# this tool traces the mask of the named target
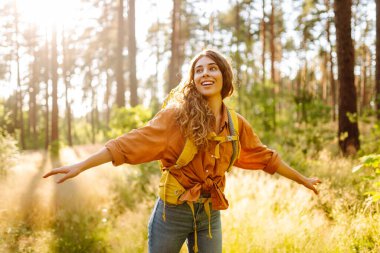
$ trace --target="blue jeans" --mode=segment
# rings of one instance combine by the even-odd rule
[[[195,243],[194,238],[194,222],[192,212],[187,203],[176,205],[166,204],[166,222],[162,218],[164,203],[161,199],[158,199],[154,207],[148,226],[148,243],[149,253],[178,253],[187,238],[187,246],[190,253],[194,252],[193,248]],[[211,210],[211,227],[212,239],[208,237],[209,231],[209,222],[208,217],[204,209],[204,204],[198,203],[194,203],[194,208],[197,225],[197,233],[199,253],[222,253],[222,233],[221,226],[220,211]]]

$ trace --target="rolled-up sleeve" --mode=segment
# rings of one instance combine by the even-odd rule
[[[273,174],[275,173],[280,164],[280,158],[277,152],[273,150],[262,144],[260,140],[253,130],[249,123],[241,116],[239,114],[239,136],[241,148],[239,157],[233,165],[244,169],[257,170],[263,170],[268,173]]]
[[[131,131],[115,139],[108,141],[104,146],[110,151],[112,158],[112,162],[114,166],[120,165],[124,163],[133,164],[137,164],[162,159],[164,153],[167,146],[169,124],[170,126],[175,120],[174,109],[165,109],[156,114],[156,115],[146,126]]]

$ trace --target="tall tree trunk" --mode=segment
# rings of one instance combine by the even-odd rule
[[[54,148],[58,148],[59,137],[58,124],[58,74],[57,69],[58,71],[57,52],[57,41],[56,28],[57,27],[53,26],[52,36],[51,61],[51,67],[52,89],[52,106],[51,137],[51,142],[54,146]],[[59,150],[58,149],[54,149],[54,152]]]
[[[92,136],[91,141],[92,139],[92,144],[95,144],[96,140],[97,125],[98,119],[97,114],[98,116],[97,109],[97,101],[96,103],[97,98],[96,89],[90,83],[91,91],[92,106],[91,113],[91,128]],[[92,82],[92,81],[93,80],[89,81]],[[92,80],[92,77],[91,78]]]
[[[49,96],[49,69],[49,47],[47,31],[44,32],[46,32],[45,36],[45,40],[44,61],[44,81],[46,85],[45,94],[45,150],[47,150],[49,146],[50,142],[50,134],[49,125],[50,121],[49,116]]]
[[[19,140],[21,149],[25,149],[25,132],[24,127],[23,104],[23,98],[21,82],[20,71],[20,59],[19,50],[20,46],[19,41],[19,26],[18,28],[19,23],[18,19],[19,15],[17,7],[17,1],[14,2],[15,30],[15,41],[16,53],[15,51],[16,56],[17,78],[17,86],[16,107],[16,123],[17,121],[17,114],[19,117],[18,121],[18,125],[20,130],[20,138]]]
[[[331,98],[332,118],[332,119],[335,123],[336,119],[336,97],[337,99],[336,90],[337,92],[336,84],[334,76],[334,70],[333,72],[334,67],[333,54],[333,45],[331,41],[331,33],[330,28],[331,24],[331,20],[328,16],[326,23],[326,37],[329,47],[329,74],[330,80]],[[329,13],[331,8],[330,1],[331,0],[324,0],[324,3],[326,8],[326,12]]]
[[[264,86],[266,79],[266,69],[265,65],[266,63],[265,59],[266,45],[266,21],[265,4],[265,0],[262,0],[262,19],[261,24],[262,42],[262,69],[263,67],[262,76],[262,82]]]
[[[361,116],[366,105],[366,96],[367,76],[367,57],[368,59],[367,54],[368,54],[365,46],[365,43],[362,48],[362,62],[361,69],[360,86],[360,100],[359,109],[359,113]]]
[[[169,92],[175,87],[176,87],[181,79],[180,53],[179,51],[180,47],[180,29],[181,7],[181,0],[173,0],[172,24],[171,45],[171,57],[169,66],[169,70],[168,91]]]
[[[68,66],[68,62],[69,54],[67,50],[68,47],[67,47],[65,39],[64,29],[62,29],[62,42],[63,62],[63,66],[62,64],[63,72],[63,78],[65,86],[65,94],[66,114],[67,134],[67,140],[69,147],[73,146],[72,137],[72,121],[71,104],[69,100],[69,92],[71,84],[70,83],[70,75]]]
[[[156,49],[155,56],[156,56],[155,69],[154,82],[152,86],[152,90],[151,101],[150,105],[154,112],[158,111],[159,109],[158,98],[157,89],[158,91],[159,77],[159,66],[161,59],[160,42],[160,38],[159,33],[161,30],[161,26],[159,18],[159,15],[157,15],[156,20],[157,31],[155,33],[155,51]],[[156,4],[157,12],[158,13],[159,13],[158,4],[158,0]]]
[[[240,15],[241,3],[237,0],[236,3],[235,23],[235,36],[236,42],[235,40],[236,47],[235,58],[234,56],[236,63],[236,80],[238,92],[238,110],[240,110],[241,112],[242,106],[242,101],[241,96],[242,98],[241,91],[241,79],[242,81],[241,72],[241,64],[242,66],[241,56],[239,50],[240,41],[239,40],[239,34],[241,29],[240,26],[241,26],[240,21]]]
[[[109,126],[111,110],[110,107],[109,99],[111,94],[111,84],[112,84],[110,79],[111,79],[109,75],[110,75],[107,70],[106,73],[106,89],[104,97],[104,101],[106,108],[106,126]]]
[[[123,73],[123,63],[124,31],[124,7],[123,0],[119,0],[118,13],[118,26],[117,41],[116,62],[116,80],[117,84],[116,99],[116,103],[117,107],[124,107],[125,105],[125,89]]]
[[[36,99],[38,92],[38,84],[37,86],[38,78],[38,68],[39,64],[36,60],[38,57],[36,50],[36,33],[35,26],[33,26],[32,30],[32,34],[31,53],[34,57],[35,60],[32,62],[32,67],[31,65],[32,72],[32,76],[30,80],[29,97],[29,128],[28,126],[29,131],[32,136],[31,141],[32,139],[32,148],[35,149],[37,148],[37,104]]]
[[[360,148],[358,124],[357,119],[357,102],[354,81],[354,50],[351,35],[351,12],[352,0],[336,0],[334,3],[335,21],[336,31],[337,51],[338,61],[338,76],[340,89],[339,102],[339,128],[338,130],[339,144],[343,154],[348,155],[355,154]]]
[[[271,62],[271,79],[273,83],[276,83],[275,76],[275,41],[276,37],[275,32],[275,11],[274,0],[271,0],[271,6],[270,25],[270,33],[271,37],[270,42]]]
[[[364,98],[364,104],[366,108],[367,106],[368,108],[370,100],[369,102],[370,95],[369,93],[371,84],[373,79],[372,79],[373,77],[371,69],[373,69],[371,66],[372,61],[372,57],[373,57],[370,51],[368,51],[367,56],[366,63],[367,61],[367,82],[366,86],[364,90],[364,95],[363,100]]]
[[[380,0],[376,0],[376,72],[376,76],[375,81],[376,79],[376,92],[375,96],[376,100],[376,111],[377,119],[380,120]]]
[[[273,128],[276,129],[276,86],[277,84],[275,76],[275,37],[276,39],[274,25],[275,27],[275,11],[274,0],[271,0],[271,5],[270,26],[270,31],[271,37],[270,41],[271,61],[271,79],[273,87],[272,90],[273,103],[272,107],[273,109],[272,118]]]
[[[128,51],[129,71],[129,75],[130,97],[130,105],[133,107],[137,105],[138,105],[137,85],[136,70],[136,47],[135,24],[135,0],[128,0]]]
[[[322,78],[321,82],[322,90],[322,100],[326,102],[327,102],[327,96],[328,98],[327,89],[328,78],[329,74],[327,69],[328,63],[328,54],[326,51],[322,51],[322,52],[320,55],[320,56],[323,60],[322,67],[321,65]]]
[[[330,19],[328,19],[326,24],[327,40],[330,47],[329,52],[329,57],[330,77],[331,96],[332,112],[332,118],[335,123],[336,119],[336,107],[337,101],[336,103],[337,97],[336,93],[337,89],[335,80],[334,75],[334,70],[333,51],[333,46],[331,40],[330,26],[331,24]],[[330,5],[329,0],[326,0],[326,4],[330,10]]]

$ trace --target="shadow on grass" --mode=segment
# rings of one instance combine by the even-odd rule
[[[55,193],[53,201],[54,208],[53,215],[52,228],[54,232],[55,240],[52,242],[51,247],[52,252],[107,252],[107,246],[104,240],[105,235],[107,232],[107,227],[101,223],[101,219],[100,210],[96,210],[96,208],[86,206],[85,195],[81,192],[76,180],[70,180],[61,184],[55,184]],[[51,157],[53,168],[62,166],[62,163],[59,157]],[[90,191],[92,189],[86,189]]]
[[[34,174],[29,183],[25,188],[23,194],[21,194],[20,207],[20,212],[17,217],[19,217],[15,223],[12,227],[11,232],[7,234],[7,244],[10,252],[20,252],[25,245],[22,241],[29,237],[33,236],[34,231],[38,230],[42,227],[39,220],[40,206],[41,208],[40,202],[41,204],[40,196],[38,193],[38,187],[42,177],[47,160],[47,152],[42,153],[42,159],[40,164],[37,169],[37,173]]]

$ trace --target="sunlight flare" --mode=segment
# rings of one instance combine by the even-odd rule
[[[68,24],[73,24],[74,20],[74,16],[80,4],[80,1],[68,0],[32,0],[34,1],[26,0],[17,0],[17,8],[19,12],[21,17],[27,22],[35,25],[39,27],[46,27],[51,25],[62,26]]]

